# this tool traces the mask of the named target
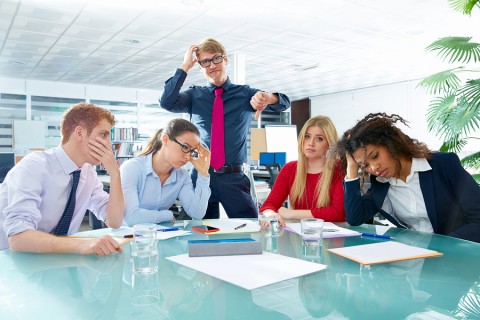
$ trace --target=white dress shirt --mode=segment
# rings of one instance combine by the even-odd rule
[[[87,209],[93,212],[98,219],[104,221],[106,217],[106,208],[109,196],[103,189],[102,183],[98,180],[96,172],[91,164],[84,164],[80,169],[68,156],[61,146],[44,151],[30,153],[19,162],[7,175],[4,181],[0,186],[0,250],[8,247],[7,237],[29,230],[37,230],[52,233],[57,225],[63,213],[71,190],[72,180],[71,173],[76,170],[81,169],[80,178],[76,193],[76,204],[68,234],[74,233],[79,230]]]
[[[412,164],[410,173],[407,177],[404,183],[401,179],[392,178],[388,179],[381,177],[376,177],[377,181],[384,183],[390,183],[387,195],[383,204],[382,209],[393,216],[407,227],[414,230],[433,233],[431,222],[428,216],[422,192],[420,186],[419,176],[418,172],[433,170],[425,158],[412,158]]]

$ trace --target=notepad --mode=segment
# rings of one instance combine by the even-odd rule
[[[353,230],[340,227],[330,222],[324,222],[323,239],[333,238],[344,237],[359,236],[362,234],[358,232]],[[296,234],[301,235],[301,223],[286,223],[284,230],[296,233]]]
[[[328,251],[357,262],[363,265],[368,265],[393,262],[398,261],[422,258],[439,257],[444,255],[439,252],[427,249],[416,247],[393,241],[387,241],[385,242],[381,242],[370,244],[354,246],[339,248],[327,249]]]

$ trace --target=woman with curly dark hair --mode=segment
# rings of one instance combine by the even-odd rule
[[[394,125],[398,123],[408,124],[403,118],[397,115],[388,115],[384,113],[370,113],[352,128],[346,131],[336,146],[335,150],[342,160],[342,166],[346,173],[344,184],[345,196],[345,206],[347,221],[352,225],[359,225],[372,219],[377,212],[397,226],[416,230],[452,236],[480,243],[480,187],[466,170],[462,167],[456,153],[431,152],[425,144],[411,138]],[[363,182],[369,176],[371,187],[362,195]],[[359,178],[359,168],[361,173]]]

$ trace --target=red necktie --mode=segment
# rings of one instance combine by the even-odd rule
[[[219,170],[225,163],[224,142],[224,106],[223,101],[221,96],[224,91],[222,87],[214,89],[215,98],[213,105],[211,136],[210,146],[211,154],[211,165],[215,170]]]

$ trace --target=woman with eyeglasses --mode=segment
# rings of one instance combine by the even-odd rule
[[[125,201],[125,210],[124,220],[130,226],[139,223],[157,223],[174,220],[173,212],[169,210],[178,197],[186,213],[193,219],[202,219],[205,214],[211,192],[209,186],[210,178],[208,170],[210,165],[210,151],[200,144],[200,133],[195,125],[185,119],[174,119],[169,121],[165,128],[158,130],[138,157],[126,161],[120,168],[122,185]],[[191,162],[199,174],[194,188],[189,172],[183,167],[187,162]]]

